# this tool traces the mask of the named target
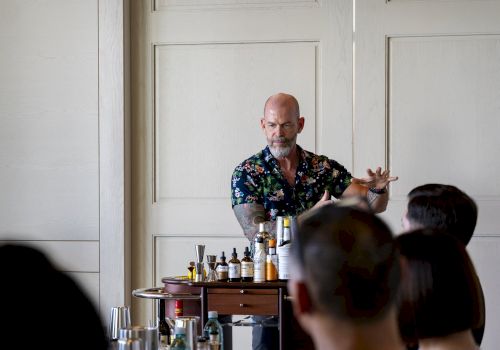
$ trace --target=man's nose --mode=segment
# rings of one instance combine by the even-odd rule
[[[285,135],[285,130],[283,126],[279,125],[277,125],[276,130],[278,136],[280,136],[280,137]]]

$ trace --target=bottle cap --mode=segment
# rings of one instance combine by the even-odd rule
[[[250,256],[250,252],[248,247],[249,246],[245,247],[244,255],[245,257],[249,257]]]
[[[225,260],[226,259],[224,251],[222,251],[221,258],[221,260]]]
[[[237,256],[236,248],[233,248],[232,256],[236,258]]]
[[[208,311],[208,318],[218,318],[218,312],[216,311]]]
[[[270,239],[269,242],[269,247],[272,248],[276,247],[276,240],[274,239]]]
[[[284,227],[290,227],[290,221],[289,217],[284,217],[283,222]]]

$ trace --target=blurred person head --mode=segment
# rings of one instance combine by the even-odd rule
[[[437,184],[430,183],[416,187],[409,192],[407,208],[402,220],[404,230],[408,231],[424,227],[440,229],[445,231],[455,236],[467,246],[472,236],[477,223],[478,209],[474,200],[464,192],[453,185]]]
[[[25,348],[31,342],[33,346],[54,349],[100,349],[105,350],[108,346],[104,327],[95,307],[87,296],[71,277],[60,271],[51,263],[46,255],[36,248],[14,244],[0,245],[0,274],[2,278],[2,287],[0,291],[1,308],[0,317],[0,330],[3,339],[24,342],[18,347]]]
[[[453,340],[454,346],[448,348],[477,349],[471,330],[479,325],[484,318],[480,304],[481,298],[477,276],[472,262],[463,244],[455,237],[439,230],[426,228],[399,235],[396,239],[404,267],[400,293],[399,323],[402,336],[405,342],[412,344],[418,343],[421,350],[429,349],[431,344],[442,346]]]
[[[292,244],[292,259],[293,263],[292,276],[288,283],[295,314],[302,327],[311,335],[318,349],[340,348],[348,343],[359,349],[399,349],[403,346],[398,333],[395,303],[400,279],[400,264],[392,232],[386,224],[374,214],[353,206],[347,206],[337,203],[312,210],[302,218]]]

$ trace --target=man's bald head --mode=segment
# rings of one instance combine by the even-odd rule
[[[269,97],[266,102],[264,108],[264,116],[266,116],[267,111],[271,109],[275,110],[282,108],[286,108],[292,111],[294,115],[298,118],[300,117],[300,112],[299,105],[297,99],[293,96],[289,94],[283,93],[279,93]]]

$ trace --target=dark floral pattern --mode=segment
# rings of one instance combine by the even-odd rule
[[[232,193],[232,206],[247,203],[258,203],[264,206],[267,220],[274,220],[279,215],[297,215],[310,208],[320,200],[325,190],[329,191],[334,197],[339,198],[351,182],[352,176],[341,164],[325,156],[313,154],[297,146],[300,156],[299,164],[296,171],[295,186],[290,186],[281,171],[278,162],[272,155],[268,147],[244,161],[236,167],[232,175],[231,185]]]

